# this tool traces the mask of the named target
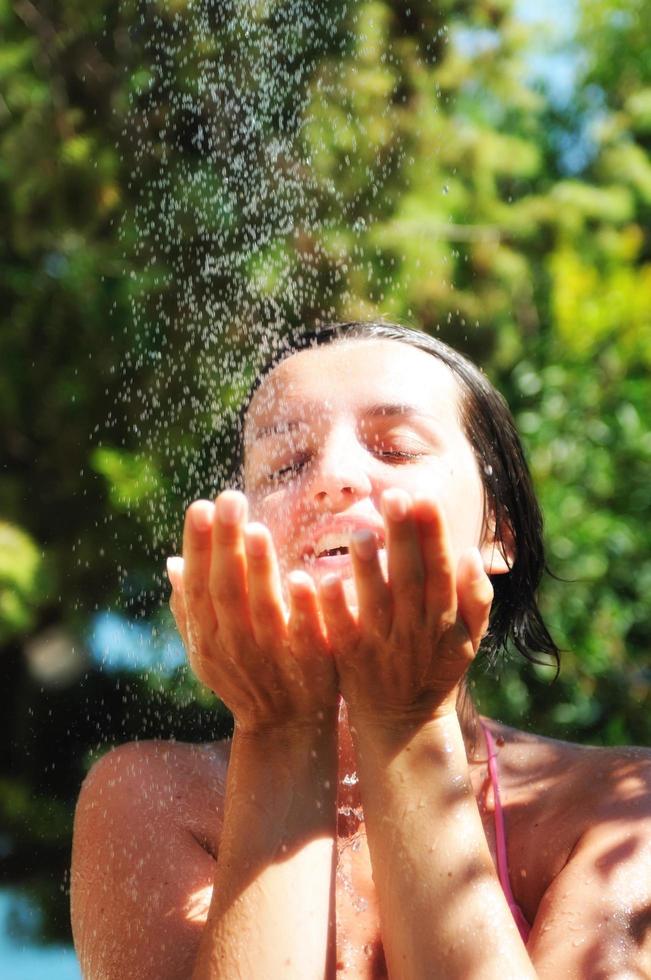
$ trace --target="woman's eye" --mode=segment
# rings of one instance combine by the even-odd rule
[[[302,470],[308,462],[308,457],[299,457],[286,465],[272,471],[267,474],[268,481],[273,483],[282,482],[295,478]]]
[[[421,457],[425,454],[421,452],[401,450],[393,449],[395,450],[375,449],[375,455],[381,458],[390,460],[396,462],[407,462]]]

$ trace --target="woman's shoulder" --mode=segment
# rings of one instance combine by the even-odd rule
[[[486,719],[494,733],[498,745],[503,745],[505,761],[511,773],[521,779],[548,779],[564,775],[593,780],[596,775],[618,785],[622,780],[634,773],[641,779],[647,779],[651,773],[651,748],[639,746],[611,746],[605,747],[576,743],[524,731]]]
[[[230,740],[195,743],[178,741],[174,739],[144,739],[127,742],[111,747],[102,754],[91,770],[91,772],[99,766],[104,766],[110,759],[112,765],[132,765],[161,763],[172,766],[180,771],[202,767],[218,767],[227,760],[230,752]]]
[[[110,748],[91,768],[82,787],[80,802],[87,805],[100,800],[105,805],[110,801],[112,807],[160,817],[165,816],[167,810],[173,810],[176,821],[201,823],[205,812],[212,814],[212,824],[223,802],[230,749],[230,740],[207,743],[188,743],[171,740],[138,740]]]
[[[536,908],[544,891],[576,855],[589,849],[596,863],[601,853],[619,853],[633,837],[651,844],[651,749],[639,747],[594,747],[536,735],[490,722],[498,747],[498,764],[510,838],[509,847],[515,874],[523,876],[522,891],[528,894],[529,904]]]
[[[554,801],[565,808],[572,804],[571,811],[579,821],[585,812],[592,820],[599,816],[605,819],[621,811],[651,808],[651,749],[637,746],[600,747],[580,744],[525,732],[492,722],[491,727],[496,736],[497,743],[503,746],[499,767],[514,799],[520,796],[543,803],[547,812]]]
[[[83,784],[75,814],[71,882],[71,911],[75,945],[85,975],[120,976],[189,976],[203,922],[209,904],[221,826],[230,743],[191,744],[163,741],[136,741],[111,749],[94,764]]]

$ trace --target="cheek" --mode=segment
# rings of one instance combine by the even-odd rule
[[[301,527],[306,523],[303,516],[299,495],[283,489],[264,495],[254,495],[249,496],[250,519],[264,523],[271,533],[278,556],[282,559],[285,553],[289,551],[290,547],[301,534]]]
[[[442,498],[442,503],[447,520],[452,549],[457,556],[470,547],[476,547],[480,545],[483,522],[483,496],[480,485],[473,483],[453,484],[448,488]]]
[[[457,459],[443,461],[427,475],[426,482],[420,481],[416,489],[433,493],[440,502],[445,515],[451,547],[457,557],[464,551],[480,544],[483,521],[483,489],[473,460]]]

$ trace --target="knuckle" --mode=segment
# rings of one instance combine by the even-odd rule
[[[271,597],[262,595],[252,597],[251,602],[251,613],[257,618],[269,623],[276,620],[278,613],[278,608],[276,603]]]
[[[206,590],[204,581],[202,579],[190,577],[184,583],[184,592],[187,603],[194,604],[198,603],[204,598]]]
[[[227,577],[220,578],[212,582],[210,588],[210,595],[217,606],[225,606],[235,603],[239,598],[239,590],[233,581]]]
[[[444,635],[447,635],[451,633],[461,626],[465,633],[465,626],[457,615],[456,609],[448,609],[439,614],[437,618],[437,628],[440,633]]]
[[[408,595],[412,593],[414,589],[420,589],[424,586],[426,578],[425,571],[421,564],[412,564],[404,577],[404,581],[398,583],[398,588],[401,594]]]

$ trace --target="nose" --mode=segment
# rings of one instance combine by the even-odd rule
[[[310,490],[317,505],[324,509],[338,510],[347,507],[355,500],[370,496],[372,485],[367,469],[364,451],[355,439],[340,435],[333,435],[323,446],[317,466],[313,470]]]

